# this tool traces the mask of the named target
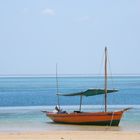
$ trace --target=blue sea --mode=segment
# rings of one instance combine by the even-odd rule
[[[122,119],[119,127],[105,127],[91,126],[69,125],[55,124],[40,111],[45,110],[49,111],[53,110],[55,105],[57,105],[56,88],[56,81],[55,77],[0,77],[0,131],[38,131],[61,130],[87,130],[91,131],[95,130],[103,130],[132,131],[140,131],[140,76],[114,76],[113,78],[109,77],[108,82],[108,88],[114,88],[120,90],[116,93],[108,94],[108,110],[115,110],[122,109],[128,107],[132,107],[132,109],[125,113]],[[58,81],[59,86],[58,87],[59,93],[73,93],[86,90],[90,88],[104,88],[104,78],[100,76],[83,77],[77,76],[79,77],[59,77]],[[102,95],[91,97],[83,97],[83,103],[82,107],[83,111],[104,111],[104,96]],[[78,106],[79,102],[79,97],[60,97],[61,106],[64,110],[71,111],[76,110],[80,107]]]

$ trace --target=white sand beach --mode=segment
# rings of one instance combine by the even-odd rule
[[[127,132],[109,131],[48,131],[46,132],[4,132],[0,133],[0,140],[34,140],[140,140],[140,132]]]

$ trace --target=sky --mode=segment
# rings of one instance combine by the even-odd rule
[[[98,74],[103,68],[103,55],[105,46],[108,46],[108,51],[110,63],[111,71],[114,74],[140,74],[140,0],[0,0],[0,75],[23,75],[30,74],[34,75],[39,74],[55,74],[56,62],[58,65],[58,74]]]

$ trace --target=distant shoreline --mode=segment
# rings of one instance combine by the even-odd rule
[[[26,77],[24,78],[29,77],[41,77],[39,78],[43,77],[41,78],[45,77],[47,78],[56,77],[56,75],[54,74],[24,74],[18,75],[14,74],[2,75],[1,73],[0,77],[7,77],[5,78],[10,77],[20,77],[18,78],[22,77]],[[96,74],[59,74],[58,77],[67,77],[65,78],[69,77],[67,78],[71,77],[69,78],[74,77],[102,77],[105,75],[101,74],[102,75]],[[111,74],[107,76],[109,77],[140,77],[140,74],[115,74],[111,75]]]

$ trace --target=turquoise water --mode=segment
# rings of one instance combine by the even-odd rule
[[[140,106],[136,105],[138,106],[133,106],[133,109],[125,113],[120,123],[120,126],[118,127],[114,127],[104,126],[106,127],[98,126],[88,126],[72,125],[56,124],[54,123],[41,112],[42,110],[46,110],[50,111],[54,109],[53,106],[45,106],[27,107],[10,107],[0,108],[0,131],[6,132],[8,131],[12,132],[10,131],[43,131],[60,130],[58,131],[65,130],[79,130],[100,131],[104,130],[106,131],[110,130],[115,131],[139,131],[140,129]],[[83,106],[83,111],[97,111],[104,108],[102,107],[104,106],[94,106],[87,105]],[[69,111],[70,113],[70,111],[78,109],[79,106],[62,106],[63,109]],[[114,106],[109,105],[109,110],[116,110],[124,108],[129,106],[122,105],[124,106],[117,106],[119,105]]]
[[[115,88],[120,89],[118,93],[108,95],[109,110],[115,110],[122,109],[126,107],[132,107],[134,108],[125,113],[119,127],[97,127],[93,126],[65,125],[60,125],[52,123],[50,119],[45,116],[40,110],[46,110],[51,111],[56,103],[57,99],[55,95],[56,93],[56,87],[55,78],[51,77],[1,77],[0,80],[0,131],[38,131],[61,130],[111,130],[124,131],[128,130],[139,131],[140,129],[140,77],[124,76],[126,77],[114,77],[113,80],[109,79],[109,88]],[[60,77],[59,80],[59,92],[65,93],[69,93],[74,92],[85,90],[88,88],[98,88],[103,87],[103,77]],[[99,105],[104,103],[104,99],[102,95],[92,97],[87,97],[83,98],[83,111],[96,111],[100,110],[103,111],[104,107]],[[60,101],[64,110],[70,111],[78,109],[79,97],[66,97],[64,98],[60,98]]]

